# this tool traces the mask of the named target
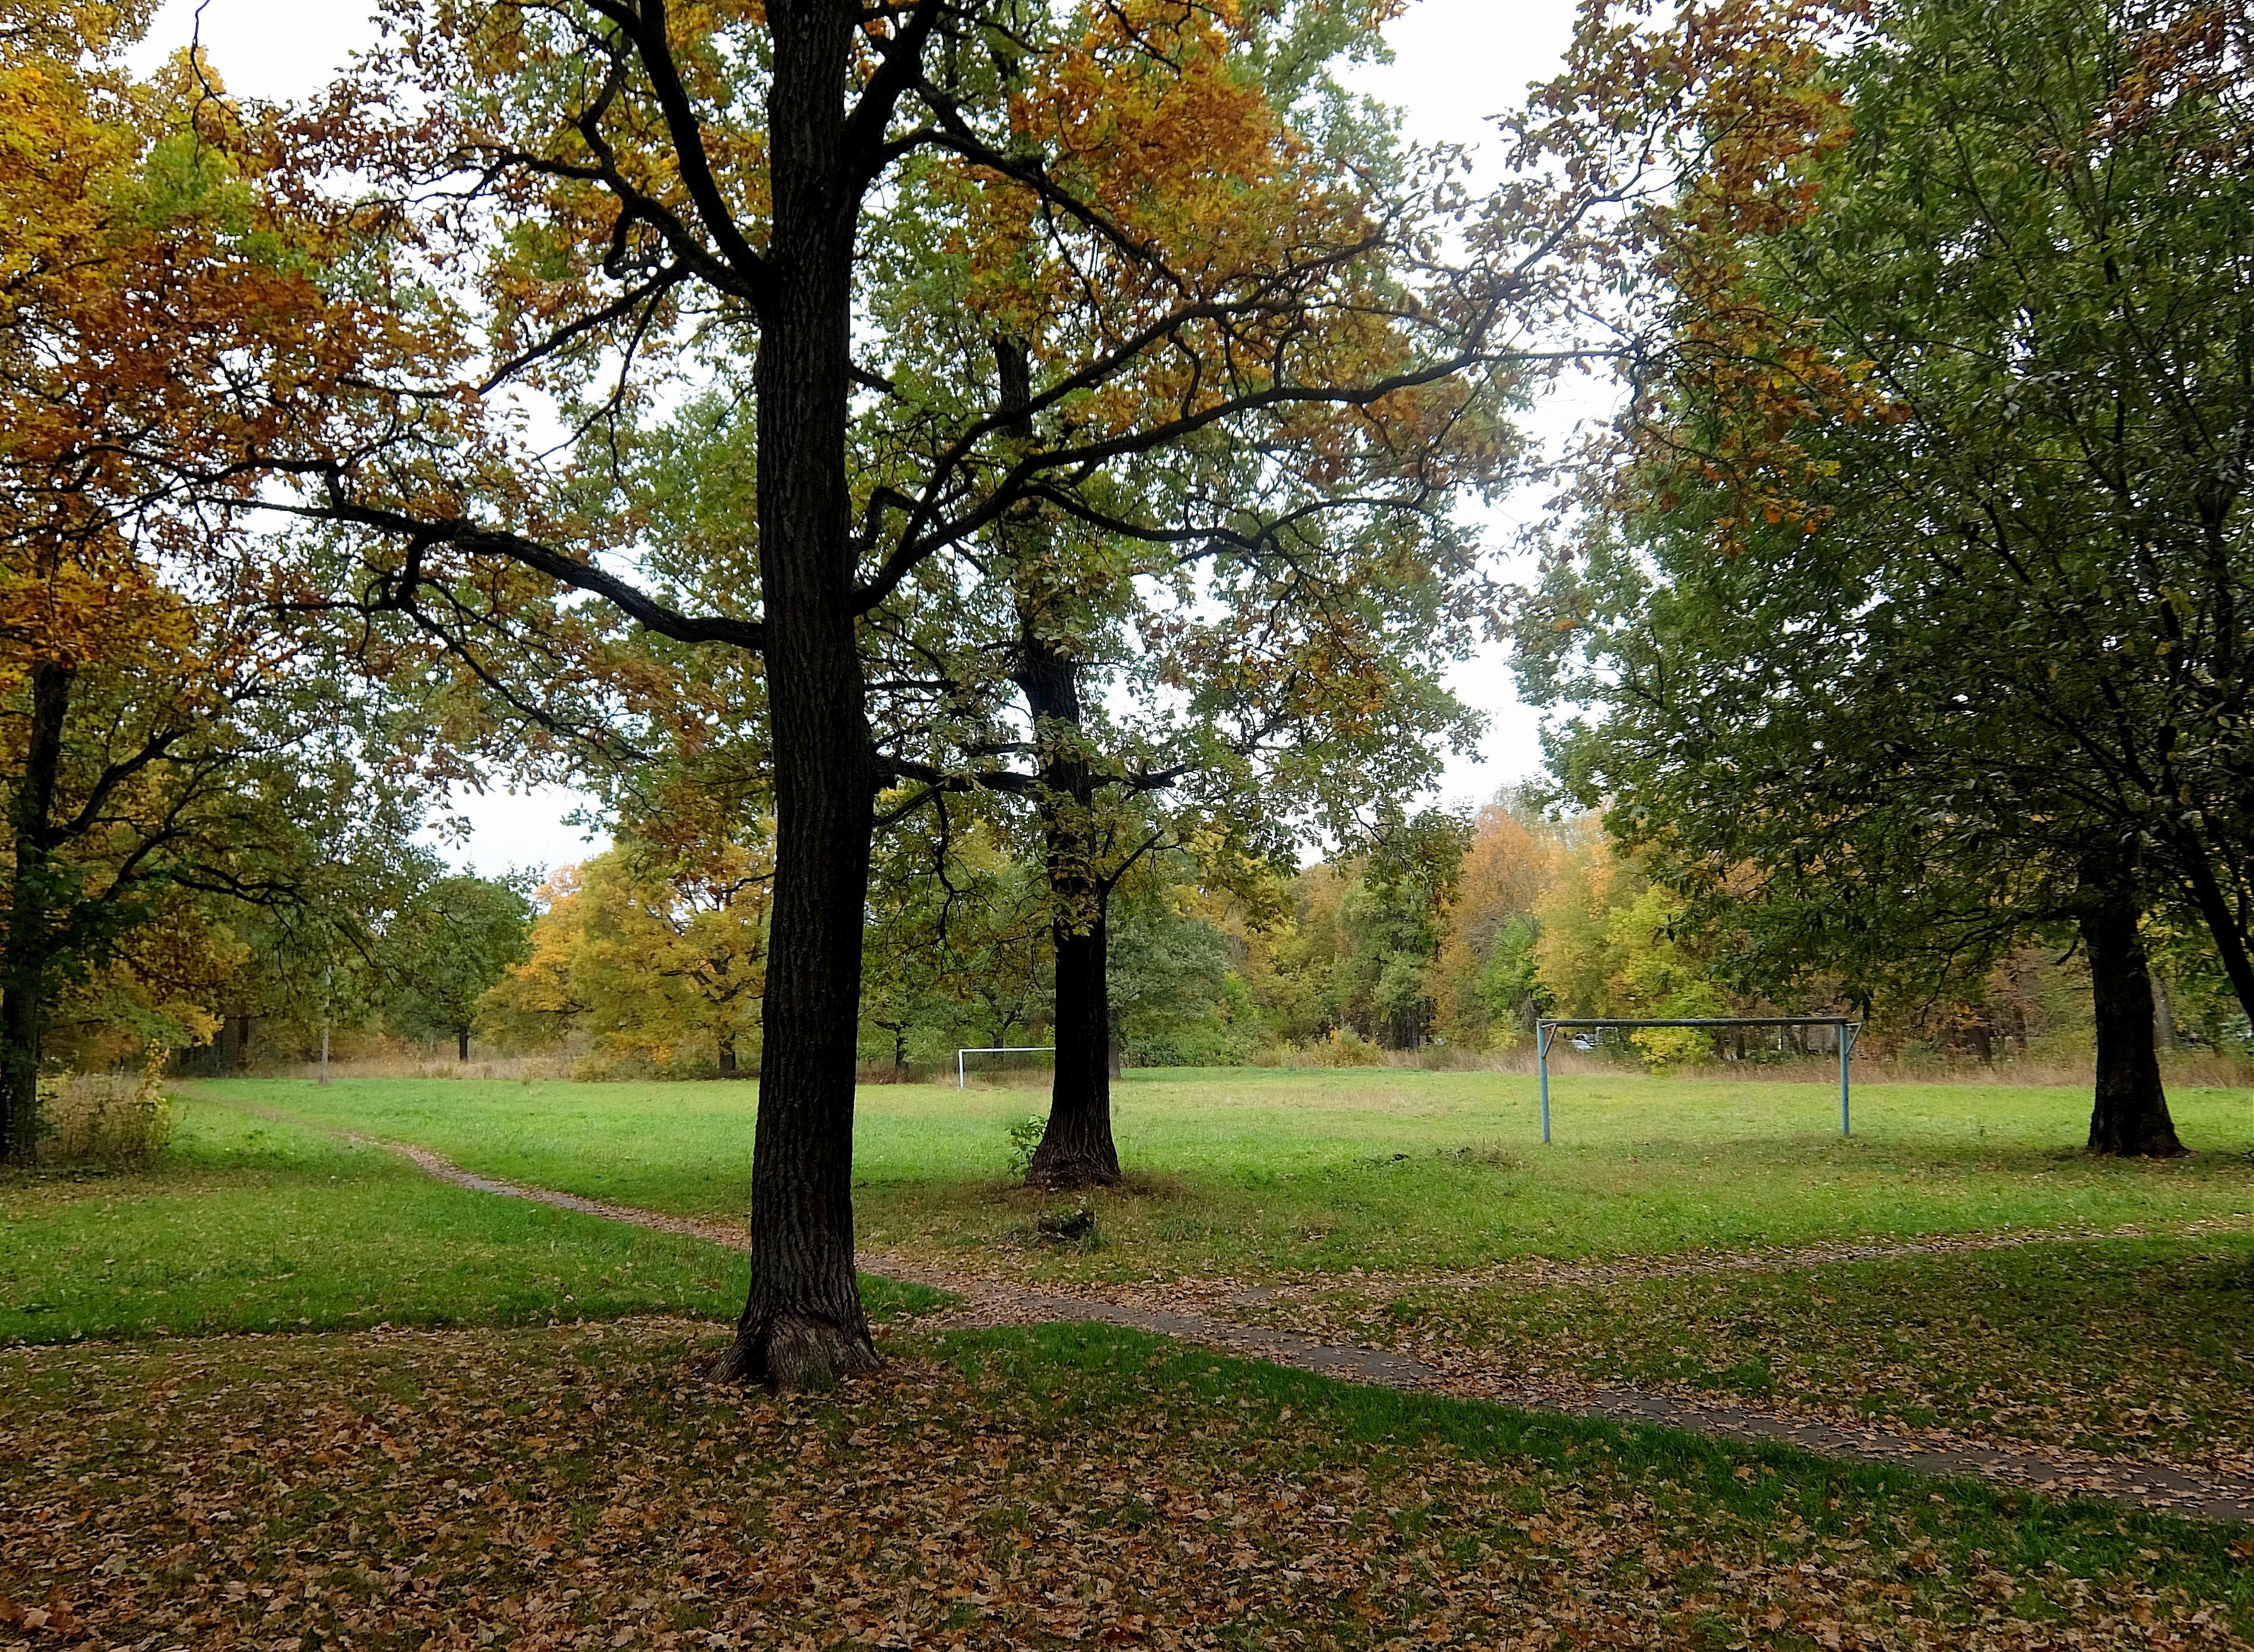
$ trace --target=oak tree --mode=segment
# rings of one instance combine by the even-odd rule
[[[1200,441],[1290,449],[1306,409],[1360,406],[1373,417],[1342,438],[1377,444],[1448,423],[1465,393],[1441,389],[1486,361],[1509,287],[1477,270],[1418,279],[1436,190],[1380,200],[1261,95],[1250,46],[1269,31],[1269,10],[1138,0],[1125,4],[787,0],[674,10],[660,0],[552,0],[534,5],[396,0],[386,41],[303,130],[302,157],[352,196],[351,221],[387,233],[388,290],[419,318],[459,321],[431,376],[398,367],[367,375],[350,428],[382,439],[315,442],[272,461],[300,478],[302,510],[356,536],[368,608],[431,618],[473,646],[461,597],[496,562],[603,599],[635,624],[682,644],[758,655],[776,820],[776,869],[752,1198],[751,1289],[725,1373],[788,1385],[866,1366],[874,1357],[852,1270],[850,1162],[862,908],[877,793],[900,777],[876,748],[864,637],[950,601],[992,527],[1028,503],[1102,526],[1120,477],[1144,457]],[[606,463],[606,431],[671,382],[718,385],[745,410],[753,498],[736,547],[756,574],[728,589],[670,589],[640,561],[634,530],[502,439],[522,396],[545,397],[576,432],[583,478]],[[968,268],[1009,246],[986,232],[998,220],[1040,243],[1062,324],[1027,346],[1026,382],[926,359],[914,327],[937,307],[891,306],[897,260]],[[1194,538],[1224,501],[1186,497],[1166,534]]]

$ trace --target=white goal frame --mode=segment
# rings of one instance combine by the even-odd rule
[[[969,1054],[990,1054],[1044,1053],[1054,1054],[1056,1046],[984,1046],[958,1048],[958,1090],[967,1090],[967,1074],[965,1059]]]
[[[1551,1139],[1547,1054],[1551,1033],[1560,1029],[1650,1028],[1712,1028],[1741,1026],[1829,1026],[1837,1029],[1839,1073],[1840,1130],[1843,1138],[1852,1135],[1850,1060],[1863,1023],[1848,1017],[1773,1017],[1766,1018],[1539,1018],[1536,1025],[1542,1139],[1546,1145]]]

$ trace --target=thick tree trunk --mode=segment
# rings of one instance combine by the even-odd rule
[[[471,1029],[465,1026],[457,1028],[458,1053],[458,1062],[466,1062],[470,1054]]]
[[[0,947],[0,1162],[25,1163],[35,1156],[39,1123],[38,1091],[51,984],[53,829],[52,825],[73,673],[60,663],[42,661],[32,667],[31,718],[24,771],[11,801],[10,820],[15,858],[7,926]]]
[[[1028,1185],[1074,1188],[1118,1183],[1121,1172],[1111,1127],[1110,1014],[1108,991],[1108,939],[1102,892],[1095,892],[1096,915],[1078,930],[1061,920],[1055,929],[1056,982],[1055,1060],[1051,1109],[1044,1135],[1027,1168]]]
[[[766,10],[774,47],[768,106],[774,203],[755,386],[764,643],[776,813],[776,864],[750,1217],[750,1286],[735,1338],[714,1374],[784,1390],[822,1385],[878,1362],[857,1284],[850,1186],[858,1007],[876,770],[856,633],[850,495],[845,474],[856,183],[849,178],[843,99],[853,10],[828,0],[772,0]]]
[[[733,1034],[724,1033],[718,1036],[717,1047],[718,1071],[723,1078],[733,1078],[739,1075],[738,1048]]]
[[[2174,1157],[2186,1152],[2177,1138],[2165,1097],[2154,1042],[2155,1016],[2148,962],[2138,932],[2139,905],[2125,888],[2091,888],[2079,915],[2079,928],[2090,966],[2096,1039],[2096,1075],[2089,1147],[2093,1152],[2124,1157]]]
[[[1969,1052],[1984,1065],[1992,1064],[1993,1056],[1992,1032],[1988,1020],[1984,1017],[1970,1022],[1964,1029],[1964,1042]]]
[[[2178,1041],[2171,996],[2167,984],[2156,970],[2151,973],[2150,983],[2155,1006],[2155,1032],[2158,1047],[2164,1052],[2174,1051]]]

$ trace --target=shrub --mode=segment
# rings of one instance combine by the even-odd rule
[[[162,1087],[162,1067],[167,1053],[156,1049],[140,1074],[72,1074],[41,1082],[40,1102],[43,1127],[38,1155],[42,1161],[63,1164],[139,1165],[152,1159],[168,1141],[174,1120],[172,1107]]]
[[[1384,1066],[1386,1054],[1374,1042],[1362,1036],[1348,1026],[1334,1030],[1327,1038],[1299,1047],[1299,1064],[1312,1067],[1341,1068]]]
[[[1046,1120],[1040,1115],[1029,1115],[1008,1127],[1007,1136],[1010,1147],[1009,1167],[1013,1179],[1023,1180],[1029,1171],[1032,1160],[1046,1131]]]

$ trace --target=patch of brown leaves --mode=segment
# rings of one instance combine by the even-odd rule
[[[960,1369],[922,1341],[835,1399],[774,1400],[702,1383],[711,1327],[653,1321],[544,1331],[396,1333],[19,1350],[0,1360],[0,1644],[312,1652],[314,1648],[1210,1648],[1750,1646],[1824,1648],[2247,1648],[2211,1600],[2138,1575],[2077,1576],[2057,1565],[2015,1571],[1900,1514],[1872,1519],[1784,1496],[1758,1518],[1702,1490],[1629,1469],[1598,1444],[1556,1462],[1453,1449],[1438,1439],[1341,1440],[1338,1422],[1216,1382],[1207,1355],[1089,1336],[1090,1364],[1049,1363],[1007,1341],[971,1346]]]

